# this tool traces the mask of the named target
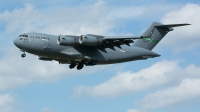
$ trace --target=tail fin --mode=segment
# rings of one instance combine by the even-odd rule
[[[161,40],[169,31],[173,31],[174,29],[171,27],[175,27],[189,25],[191,24],[176,24],[164,25],[160,23],[153,22],[149,27],[143,34],[143,36],[144,38],[140,40],[137,40],[135,44],[133,45],[135,46],[143,48],[150,50],[152,50]]]

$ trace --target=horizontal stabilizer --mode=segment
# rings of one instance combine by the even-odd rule
[[[177,27],[181,26],[192,25],[190,24],[186,24],[188,23],[184,24],[174,24],[162,25],[157,25],[154,27],[166,28]]]

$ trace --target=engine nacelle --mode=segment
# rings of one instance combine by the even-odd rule
[[[62,46],[74,46],[79,45],[79,40],[73,37],[68,36],[64,36],[60,35],[58,38],[57,43]]]
[[[101,45],[102,41],[102,38],[100,37],[98,37],[90,35],[81,35],[79,39],[79,43],[83,45],[92,46],[94,46]]]

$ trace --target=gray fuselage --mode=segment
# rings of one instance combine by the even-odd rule
[[[97,46],[88,46],[84,45],[70,46],[62,46],[57,43],[57,38],[58,40],[59,35],[53,35],[38,33],[26,33],[22,35],[21,35],[14,40],[14,44],[23,51],[26,52],[36,55],[39,57],[43,57],[52,59],[58,61],[60,62],[58,63],[67,63],[69,64],[73,62],[78,63],[80,63],[83,59],[90,60],[95,60],[97,65],[98,64],[109,64],[118,63],[136,60],[139,60],[161,56],[149,50],[143,48],[137,47],[133,45],[129,46],[124,44],[120,48],[118,47],[109,48],[101,49]]]

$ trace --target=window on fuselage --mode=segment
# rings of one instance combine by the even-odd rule
[[[22,35],[20,36],[28,38],[28,35]]]

